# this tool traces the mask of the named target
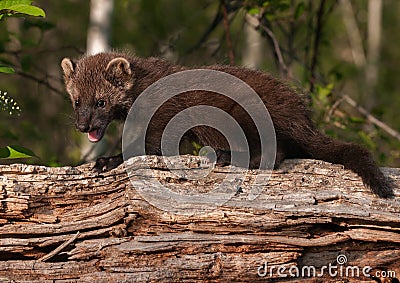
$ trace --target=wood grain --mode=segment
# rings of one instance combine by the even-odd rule
[[[40,166],[18,164],[0,165],[0,282],[227,282],[324,282],[396,282],[400,277],[400,194],[399,186],[400,168],[383,168],[384,173],[396,184],[394,199],[379,199],[366,188],[358,176],[340,166],[314,160],[288,160],[277,171],[247,172],[225,184],[223,188],[234,193],[226,202],[224,193],[215,193],[213,201],[200,202],[193,195],[205,196],[226,178],[239,174],[231,167],[214,168],[208,176],[194,181],[190,178],[209,171],[200,158],[189,156],[167,158],[167,163],[177,164],[180,159],[186,165],[169,171],[162,157],[150,156],[133,158],[115,170],[100,174],[93,172],[90,164],[74,167],[51,168]],[[342,267],[371,266],[369,274],[375,275],[377,271],[394,271],[390,275],[397,278],[340,276],[333,277],[326,273],[321,277],[280,277],[277,271],[278,267],[294,270],[313,265],[319,271],[322,266],[335,265],[339,255],[345,255],[347,262]],[[170,202],[179,214],[163,210],[149,203],[143,196],[144,191],[161,202]],[[266,264],[275,271],[265,276],[259,276],[258,271]],[[171,199],[164,193],[165,186],[181,200]],[[255,192],[260,194],[253,200],[248,198]],[[126,167],[130,173],[128,178]]]

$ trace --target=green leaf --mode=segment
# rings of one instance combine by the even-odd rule
[[[334,85],[331,83],[324,87],[319,85],[317,85],[317,92],[320,99],[324,99],[329,96],[332,92]]]
[[[306,3],[302,2],[301,3],[297,5],[295,12],[294,18],[297,20],[304,12],[305,8],[305,4]]]
[[[365,119],[360,117],[352,116],[350,116],[349,119],[350,122],[357,123],[365,123]]]
[[[258,15],[260,13],[260,9],[258,8],[253,8],[249,10],[248,13],[248,14],[253,15]]]
[[[34,6],[31,5],[32,1],[30,0],[0,0],[0,20],[3,15],[14,14],[14,13],[27,15],[44,17],[46,16],[44,10],[38,7]]]
[[[16,12],[19,13],[32,16],[37,16],[44,17],[46,16],[44,10],[41,9],[41,8],[29,5],[19,4],[21,5],[15,5],[8,8],[8,9]]]
[[[32,4],[32,0],[0,0],[0,10],[7,9],[8,9],[8,7],[15,5],[23,4],[26,5],[30,5]]]
[[[203,146],[194,141],[191,142],[191,143],[194,148],[193,152],[193,156],[194,155],[198,156],[199,154],[199,152],[202,147]]]
[[[20,5],[30,5],[32,4],[32,0],[0,0],[0,11],[2,10],[6,10],[10,9],[11,6]]]
[[[375,150],[377,148],[377,144],[373,141],[371,137],[366,134],[365,132],[360,131],[358,132],[359,136],[362,140],[366,146],[372,150]]]
[[[11,74],[15,72],[13,68],[12,67],[4,66],[0,66],[0,72],[3,73]]]
[[[271,4],[270,1],[266,1],[261,5],[265,8]]]
[[[32,151],[21,146],[13,145],[11,146],[7,146],[3,148],[0,148],[0,158],[3,159],[17,159],[24,158],[37,157]]]

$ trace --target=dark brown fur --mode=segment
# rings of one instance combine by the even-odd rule
[[[313,158],[343,165],[360,175],[364,182],[376,194],[382,197],[392,197],[393,193],[390,184],[377,166],[369,152],[359,145],[333,139],[321,133],[312,122],[309,111],[299,96],[290,87],[268,74],[240,67],[215,65],[203,67],[232,74],[249,84],[258,94],[265,104],[271,116],[275,128],[277,140],[277,154],[275,168],[286,158]],[[108,124],[115,119],[125,119],[136,97],[150,85],[165,76],[188,68],[171,64],[159,58],[140,58],[120,53],[104,53],[93,56],[83,57],[75,63],[65,58],[62,63],[64,73],[66,88],[73,102],[76,118],[76,126],[82,133],[97,130],[101,138]],[[213,93],[193,92],[174,97],[160,109],[150,125],[146,138],[146,154],[160,154],[160,141],[162,130],[170,119],[181,110],[194,105],[211,105],[224,110],[234,117],[243,128],[250,145],[251,167],[258,167],[260,156],[260,142],[258,134],[250,117],[240,106],[227,97]],[[203,145],[208,145],[217,150],[222,160],[229,159],[229,147],[226,141],[217,131],[202,126],[191,129],[190,136]],[[99,170],[108,170],[122,164],[122,155],[109,158],[98,158],[95,168]],[[102,99],[105,104],[97,102]],[[125,58],[120,60],[115,58]]]

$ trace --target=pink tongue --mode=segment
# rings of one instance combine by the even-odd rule
[[[92,142],[97,142],[102,138],[101,131],[99,130],[93,130],[95,131],[88,132],[88,139]]]

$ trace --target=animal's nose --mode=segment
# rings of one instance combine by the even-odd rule
[[[78,124],[77,122],[76,126],[79,131],[84,132],[88,132],[89,130],[89,125],[87,124]]]
[[[82,132],[89,132],[91,127],[91,112],[86,108],[83,107],[76,112],[75,122],[76,126],[77,129]]]

